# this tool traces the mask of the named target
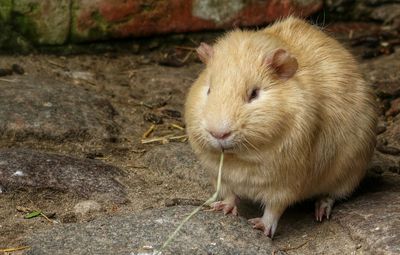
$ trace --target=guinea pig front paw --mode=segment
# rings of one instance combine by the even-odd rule
[[[225,197],[226,198],[222,201],[219,201],[215,202],[210,205],[211,209],[208,211],[222,211],[225,215],[230,213],[233,215],[238,216],[238,212],[237,205],[239,203],[239,199],[236,195],[232,194]]]
[[[210,205],[211,208],[210,211],[222,211],[225,215],[230,213],[235,216],[238,216],[238,212],[236,204],[229,201],[223,200],[225,201],[219,201],[215,202]]]

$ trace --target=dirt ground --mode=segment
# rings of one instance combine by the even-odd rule
[[[60,56],[50,55],[2,56],[0,60],[1,66],[8,66],[12,63],[19,63],[25,70],[25,75],[35,77],[52,78],[56,82],[60,80],[82,87],[91,92],[106,97],[118,113],[115,120],[122,131],[116,140],[106,143],[98,141],[92,141],[85,143],[75,142],[59,143],[44,141],[39,143],[35,140],[20,142],[1,141],[0,147],[22,147],[75,156],[80,158],[93,157],[118,167],[127,173],[127,178],[122,181],[128,186],[127,192],[130,203],[118,206],[112,205],[106,208],[106,213],[113,214],[120,211],[129,212],[164,206],[166,200],[173,198],[206,199],[211,190],[206,190],[200,184],[171,175],[160,175],[148,169],[140,163],[140,157],[154,146],[164,146],[160,142],[141,144],[142,135],[154,124],[144,119],[145,114],[153,113],[159,116],[163,114],[163,110],[173,110],[166,113],[172,116],[163,118],[164,124],[158,124],[156,130],[148,137],[162,137],[168,134],[179,136],[186,134],[178,127],[184,127],[182,116],[185,93],[203,66],[195,61],[193,50],[183,50],[186,55],[191,58],[183,67],[175,67],[161,66],[157,62],[163,52],[156,50],[144,54],[119,54],[109,53],[94,55]],[[32,194],[23,193],[0,195],[0,201],[1,227],[0,246],[12,247],[20,245],[20,238],[24,235],[29,235],[33,229],[49,227],[49,222],[42,219],[23,220],[23,214],[16,212],[16,206],[36,208],[46,212],[54,212],[62,217],[69,211],[78,200],[72,195],[67,195],[43,191]],[[183,137],[177,142],[188,142]],[[175,123],[176,129],[170,126]],[[4,77],[4,79],[12,80],[12,78]]]
[[[169,44],[165,46],[162,42],[143,51],[139,50],[136,54],[113,52],[97,54],[73,55],[63,56],[55,55],[0,56],[0,66],[8,66],[14,63],[21,65],[25,70],[25,75],[29,77],[40,77],[54,79],[54,82],[63,81],[107,98],[118,113],[114,119],[120,129],[120,134],[108,142],[92,140],[88,142],[63,142],[28,140],[21,142],[2,140],[0,144],[1,148],[14,147],[24,147],[74,156],[80,158],[95,158],[118,167],[128,175],[121,181],[127,188],[127,197],[131,202],[124,204],[108,204],[100,214],[112,215],[124,212],[136,212],[151,208],[163,207],[167,201],[173,198],[192,199],[196,201],[206,199],[213,191],[207,184],[194,182],[188,179],[180,178],[173,174],[160,174],[147,168],[143,163],[143,155],[157,146],[166,146],[159,142],[142,144],[142,137],[157,120],[157,116],[163,116],[163,124],[156,124],[157,128],[149,137],[163,137],[170,134],[181,137],[174,142],[187,142],[180,127],[184,127],[182,115],[186,92],[202,68],[202,64],[197,60],[193,51],[197,38],[193,43],[180,45]],[[48,213],[56,213],[56,220],[62,222],[73,222],[81,220],[90,220],[99,216],[95,214],[88,219],[69,219],[72,206],[79,200],[72,194],[64,194],[46,190],[33,193],[18,192],[0,195],[0,247],[14,247],[22,245],[21,241],[24,236],[32,234],[34,230],[51,227],[51,223],[40,217],[29,220],[23,219],[23,214],[16,210],[17,206],[36,208]],[[354,50],[360,61],[364,61],[361,57],[366,48],[358,48]],[[0,77],[11,83],[14,77]],[[340,34],[343,38],[349,34]],[[335,31],[341,30],[339,25]],[[351,36],[357,36],[357,32]]]

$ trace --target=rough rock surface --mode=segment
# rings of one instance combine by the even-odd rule
[[[18,141],[29,139],[33,139],[48,140],[56,142],[89,140],[95,138],[101,140],[105,140],[118,135],[118,128],[112,120],[116,112],[110,103],[105,99],[95,95],[79,87],[53,80],[27,78],[20,76],[16,82],[11,82],[0,81],[1,92],[0,95],[0,139],[6,139]]]
[[[359,240],[365,248],[375,254],[400,254],[400,176],[393,174],[385,174],[378,177],[371,177],[366,179],[361,187],[361,191],[362,195],[356,195],[348,202],[342,204],[336,209],[335,219],[339,221],[342,226],[347,229],[353,238]]]
[[[400,173],[400,111],[399,107],[400,93],[400,73],[393,70],[398,66],[400,66],[400,50],[397,49],[393,54],[386,56],[381,56],[361,64],[361,68],[363,71],[367,81],[374,87],[380,102],[380,109],[382,116],[380,122],[381,130],[378,134],[378,139],[377,150],[374,156],[373,163],[374,169],[379,172],[386,171],[396,173]]]
[[[399,26],[400,24],[400,4],[399,3],[395,4],[388,4],[380,6],[374,9],[371,13],[371,17],[376,20],[382,21],[387,24],[388,23],[393,23],[391,22],[398,23]]]
[[[369,21],[373,20],[383,22],[386,24],[392,24],[396,26],[400,25],[399,10],[400,12],[400,2],[397,0],[354,0],[350,1],[344,0],[324,0],[324,8],[326,11],[328,17],[337,21],[341,19],[348,20],[358,20]]]
[[[126,202],[124,186],[115,179],[123,175],[118,168],[108,165],[96,160],[84,159],[79,159],[71,157],[40,152],[22,149],[0,149],[0,187],[3,192],[26,191],[44,190],[48,189],[63,192],[67,192],[77,197],[88,198],[92,197],[96,198],[100,196],[101,199],[110,199],[120,203]]]
[[[386,56],[381,56],[361,64],[361,69],[366,71],[364,73],[366,78],[372,85],[376,84],[380,90],[386,89],[393,92],[392,96],[396,96],[399,92],[400,76],[400,72],[393,72],[393,67],[400,66],[400,51],[398,48],[393,54]],[[378,93],[379,96],[379,90]]]
[[[28,243],[33,248],[26,254],[63,254],[67,253],[82,254],[109,254],[109,250],[116,254],[152,254],[150,250],[145,251],[146,246],[158,249],[186,215],[196,207],[188,206],[173,207],[148,211],[136,214],[109,218],[80,225],[74,224],[35,234],[34,238],[29,239]],[[225,216],[221,213],[209,212],[201,212],[196,215],[183,227],[181,232],[162,254],[265,254],[271,254],[273,250],[279,250],[280,241],[274,243],[259,231],[253,230],[244,218],[238,218],[231,216]],[[284,222],[285,231],[292,231],[297,227],[304,226],[304,221],[290,227],[289,222]],[[322,252],[324,248],[329,248],[332,244],[326,243],[312,249],[316,252]],[[343,238],[341,243],[343,247],[351,244]],[[303,236],[303,241],[297,240],[292,244],[305,242]],[[309,220],[306,221],[312,225],[319,225]],[[323,227],[320,225],[317,229]],[[284,254],[278,252],[275,254]]]
[[[208,182],[207,174],[198,161],[192,151],[189,144],[177,143],[171,143],[153,148],[145,154],[143,159],[145,164],[151,169],[156,171],[160,174],[174,174],[180,178],[183,178],[195,181],[199,183],[204,183],[204,184]]]
[[[342,254],[351,251],[355,254],[398,254],[400,250],[399,236],[400,230],[400,176],[392,174],[372,175],[367,178],[353,197],[346,201],[338,203],[333,212],[333,218],[328,222],[321,224],[314,222],[312,214],[313,207],[312,203],[305,203],[288,209],[281,218],[276,238],[272,242],[259,231],[253,229],[244,219],[213,212],[201,212],[189,221],[183,228],[181,232],[164,254],[269,254],[273,251],[277,254],[281,254],[286,248],[291,247],[295,249],[296,254],[321,254],[329,251],[329,254]],[[75,224],[36,233],[34,237],[27,240],[32,249],[26,254],[64,254],[72,251],[76,254],[106,254],[111,250],[116,254],[146,254],[141,248],[148,246],[157,249],[180,222],[195,207],[187,206],[179,206],[167,208],[150,210],[131,215],[106,218],[83,224]],[[248,208],[239,208],[239,212],[243,215],[249,215]],[[253,217],[257,216],[258,208],[250,207],[253,211]]]
[[[81,201],[74,206],[74,211],[76,215],[80,215],[85,216],[89,214],[94,212],[98,212],[102,209],[100,204],[93,200],[83,200],[85,201]]]

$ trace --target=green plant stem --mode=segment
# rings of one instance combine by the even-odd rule
[[[203,206],[207,206],[216,201],[218,197],[219,191],[220,193],[221,184],[222,170],[224,158],[224,154],[225,153],[221,152],[219,167],[217,182],[217,186],[216,191],[208,200],[198,207],[185,218],[175,230],[164,243],[161,248],[156,254],[161,254],[161,251],[167,247],[175,237],[185,223],[194,215],[201,210]]]

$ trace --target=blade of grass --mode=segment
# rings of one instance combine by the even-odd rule
[[[216,191],[208,200],[198,207],[185,218],[168,238],[164,243],[161,248],[156,254],[161,254],[161,251],[165,249],[172,241],[185,223],[194,215],[201,210],[203,206],[207,206],[216,201],[218,197],[218,195],[220,191],[222,172],[222,170],[224,158],[224,154],[225,153],[221,152],[217,182],[217,186]]]
[[[32,212],[24,216],[25,219],[30,219],[41,215],[42,213],[39,211],[32,211]]]
[[[30,249],[30,246],[23,246],[19,247],[11,248],[0,249],[0,252],[8,253],[11,252],[23,250],[28,249]]]

